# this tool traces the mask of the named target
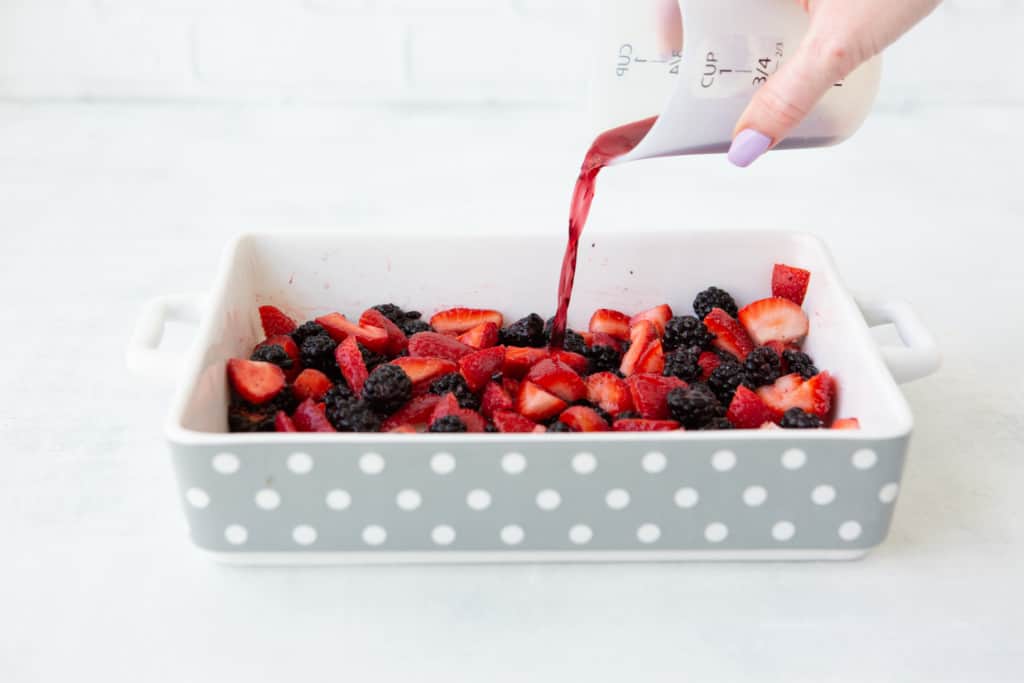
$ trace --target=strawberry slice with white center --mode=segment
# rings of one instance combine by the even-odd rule
[[[322,403],[317,403],[308,398],[298,406],[293,416],[293,422],[298,432],[333,432],[337,431],[325,416],[325,405]]]
[[[364,384],[368,377],[368,372],[362,354],[359,349],[356,337],[350,336],[335,348],[335,359],[348,385],[357,396],[361,395]]]
[[[354,337],[367,348],[377,353],[386,353],[389,343],[388,333],[382,328],[369,326],[363,327],[349,320],[339,313],[330,313],[330,314],[316,318],[316,322],[321,325],[334,340],[340,343],[350,337]]]
[[[531,382],[569,403],[573,403],[584,398],[587,393],[586,385],[577,373],[569,366],[559,361],[552,359],[545,359],[536,364],[526,376],[527,382]]]
[[[482,349],[492,347],[498,344],[499,337],[499,326],[492,322],[486,322],[476,326],[464,333],[458,336],[458,340],[462,343],[477,349]]]
[[[725,311],[719,308],[714,308],[705,318],[704,323],[709,332],[715,336],[712,345],[735,356],[742,362],[755,347],[746,330],[740,322],[733,318]]]
[[[401,408],[384,421],[381,427],[381,431],[392,431],[396,428],[406,425],[417,427],[426,427],[441,397],[434,394],[424,394],[413,398]]]
[[[759,395],[743,385],[739,385],[729,406],[726,418],[738,429],[756,429],[767,422],[778,422],[782,414],[771,408],[761,399]]]
[[[822,372],[805,381],[796,373],[779,378],[773,385],[758,388],[757,394],[767,406],[781,415],[785,411],[795,407],[822,418],[830,412],[835,386],[834,380],[828,372]]]
[[[593,409],[585,406],[573,406],[564,411],[559,417],[559,421],[569,426],[573,431],[580,432],[590,432],[609,431],[610,427],[606,421]]]
[[[673,312],[671,308],[668,304],[663,304],[637,314],[632,317],[629,322],[630,326],[635,326],[640,320],[647,320],[654,324],[659,336],[664,336],[665,326],[669,319],[673,318]]]
[[[492,376],[500,371],[504,363],[505,357],[505,348],[501,346],[495,346],[465,356],[458,361],[461,374],[465,379],[471,391],[478,392],[490,381]]]
[[[386,352],[387,355],[394,356],[398,355],[408,347],[408,339],[402,330],[393,322],[377,310],[372,308],[364,311],[360,317],[359,322],[360,327],[370,327],[383,329],[386,333],[388,337],[388,342]]]
[[[550,351],[550,357],[567,365],[580,375],[585,375],[589,367],[589,362],[586,357],[576,353],[559,349]]]
[[[487,384],[484,390],[481,399],[481,413],[487,417],[491,417],[496,413],[500,411],[510,411],[514,409],[514,403],[512,398],[506,390],[498,383],[492,381]]]
[[[262,326],[267,337],[278,335],[288,335],[295,331],[297,327],[296,322],[290,317],[278,308],[274,306],[266,305],[258,308]]]
[[[630,333],[631,346],[622,359],[620,366],[620,372],[626,376],[632,375],[636,370],[636,366],[651,342],[657,338],[657,332],[654,324],[646,320],[641,320],[631,328]]]
[[[442,358],[448,360],[455,361],[477,350],[472,347],[464,344],[453,337],[434,332],[420,332],[412,336],[409,341],[409,352],[411,356],[420,357]]]
[[[630,317],[623,313],[612,309],[606,309],[602,308],[595,311],[589,322],[589,331],[592,333],[603,333],[620,340],[626,340],[630,339]]]
[[[275,364],[258,361],[252,361],[240,359],[230,359],[227,363],[227,374],[231,385],[240,396],[250,403],[258,405],[265,403],[275,397],[284,389],[286,381],[285,375],[281,368]]]
[[[859,418],[841,418],[843,419],[838,419],[832,424],[831,429],[836,430],[857,430],[861,429]]]
[[[775,264],[772,276],[772,296],[788,299],[798,305],[803,305],[811,275],[810,271],[783,264]]]
[[[667,377],[651,374],[638,374],[627,378],[626,382],[630,389],[631,395],[635,408],[644,418],[660,420],[667,419],[669,415],[667,397],[670,391],[676,388],[687,388],[687,383],[675,377]]]
[[[619,413],[633,409],[632,397],[626,382],[611,372],[601,372],[590,375],[586,380],[587,388],[587,400],[601,408],[613,416]]]
[[[671,431],[683,429],[678,421],[670,420],[656,420],[637,418],[616,420],[613,425],[613,431],[630,432]]]
[[[458,371],[458,365],[452,361],[440,358],[414,357],[404,357],[391,360],[391,364],[402,368],[411,379],[415,387],[430,383],[441,376]]]
[[[526,347],[522,347],[506,346],[505,362],[502,371],[505,376],[516,379],[520,379],[525,376],[531,367],[537,363],[549,357],[549,352],[545,349]]]
[[[738,318],[744,329],[757,345],[764,345],[770,342],[780,342],[784,344],[798,343],[807,336],[809,329],[809,321],[807,316],[799,305],[787,299],[776,296],[751,303],[739,311]]]
[[[505,433],[530,433],[544,428],[535,422],[512,411],[502,410],[495,413],[493,417],[493,422],[500,432]]]
[[[634,369],[634,373],[647,373],[660,374],[664,371],[665,365],[665,357],[661,340],[656,338],[648,344],[648,345],[639,358]]]
[[[516,404],[516,411],[528,419],[538,422],[545,421],[557,415],[567,408],[567,403],[554,394],[550,393],[531,381],[524,381],[521,385]]]
[[[468,331],[477,326],[488,322],[493,323],[500,328],[503,324],[503,317],[500,312],[493,310],[466,308],[459,307],[446,310],[435,314],[430,320],[431,327],[440,333],[448,333],[461,334]]]

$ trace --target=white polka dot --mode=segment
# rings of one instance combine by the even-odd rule
[[[823,484],[815,487],[812,491],[811,498],[815,504],[823,506],[832,503],[836,497],[836,490],[830,485]]]
[[[383,527],[376,525],[369,525],[363,529],[362,538],[367,545],[376,546],[383,544],[386,540],[387,536],[387,532]]]
[[[899,484],[892,482],[884,485],[879,492],[878,497],[881,502],[885,504],[889,504],[895,501],[899,492]]]
[[[605,498],[607,506],[614,510],[621,510],[627,507],[630,501],[630,495],[625,489],[613,489],[608,491]]]
[[[510,452],[503,456],[501,463],[502,468],[506,473],[515,475],[523,472],[527,465],[526,459],[521,453],[515,452]]]
[[[488,491],[481,489],[476,489],[469,492],[466,499],[467,504],[471,509],[479,511],[487,509],[491,504],[492,500],[491,495]]]
[[[636,531],[637,538],[641,543],[650,544],[655,542],[660,538],[661,534],[660,528],[654,524],[648,523],[640,526]]]
[[[292,534],[293,540],[298,544],[304,546],[308,546],[312,544],[317,540],[318,534],[315,528],[308,525],[298,525],[293,529]]]
[[[642,468],[648,473],[654,474],[662,472],[666,468],[667,462],[667,457],[661,452],[653,451],[644,455],[641,462]]]
[[[841,539],[845,541],[853,541],[859,538],[862,532],[862,527],[857,521],[846,521],[840,525],[838,532]]]
[[[276,490],[265,488],[258,491],[255,496],[255,502],[258,507],[264,510],[273,510],[279,507],[281,502],[281,496]]]
[[[430,465],[433,472],[440,475],[446,475],[454,471],[456,464],[455,458],[451,453],[441,452],[436,454],[431,458]]]
[[[233,545],[242,545],[247,541],[248,533],[245,527],[237,524],[233,524],[226,527],[224,533],[226,541]]]
[[[803,450],[794,448],[784,451],[781,458],[781,463],[784,468],[790,470],[797,470],[801,468],[806,464],[807,456]]]
[[[188,503],[194,507],[200,509],[206,508],[210,502],[210,496],[202,489],[194,487],[188,489],[185,493],[185,497]]]
[[[351,496],[347,491],[339,489],[335,489],[330,491],[329,491],[326,497],[326,504],[330,509],[339,511],[347,509],[351,504]]]
[[[227,475],[232,474],[238,471],[240,467],[240,460],[236,454],[225,452],[216,454],[213,458],[211,462],[213,469],[218,473]]]
[[[396,496],[396,505],[401,509],[405,511],[412,511],[418,509],[422,503],[422,496],[418,491],[411,489],[403,489]]]
[[[851,460],[854,467],[861,470],[871,469],[877,462],[878,458],[876,452],[871,449],[862,449],[853,453]]]
[[[593,473],[597,467],[597,462],[596,458],[592,453],[586,452],[577,453],[573,458],[572,463],[573,470],[579,474],[585,475]]]
[[[674,502],[678,507],[686,509],[694,507],[699,502],[699,494],[695,489],[688,487],[683,487],[676,491],[674,498]]]
[[[725,524],[718,522],[713,522],[706,527],[704,533],[706,540],[712,543],[718,543],[724,541],[728,535],[728,528]]]
[[[767,500],[767,491],[764,487],[755,485],[745,489],[742,495],[744,503],[748,506],[755,507],[762,505]]]
[[[445,546],[449,545],[455,540],[456,534],[455,530],[451,526],[445,525],[439,525],[434,528],[431,533],[431,537],[434,543],[438,545]]]
[[[384,469],[386,464],[384,458],[379,453],[370,452],[364,454],[360,457],[359,464],[360,469],[364,474],[373,475],[380,474]]]
[[[711,461],[713,468],[718,471],[723,472],[731,470],[735,467],[737,460],[735,453],[729,450],[721,450],[713,453]]]
[[[312,458],[309,454],[302,452],[297,452],[290,455],[287,460],[287,466],[290,471],[295,474],[301,475],[309,473],[313,469],[314,463]]]
[[[525,534],[523,528],[517,525],[508,525],[501,529],[500,535],[503,542],[508,545],[517,545],[522,542]]]
[[[773,538],[778,541],[783,542],[792,539],[795,534],[795,526],[790,521],[780,521],[773,525],[771,532]]]
[[[561,497],[559,493],[552,489],[546,489],[539,492],[536,497],[536,503],[541,510],[550,511],[558,508],[561,503]]]
[[[569,537],[571,542],[577,545],[582,545],[587,543],[592,539],[593,535],[592,529],[585,525],[579,524],[570,528],[569,533]]]

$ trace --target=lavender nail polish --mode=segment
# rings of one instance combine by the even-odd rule
[[[767,151],[772,141],[769,137],[753,129],[743,129],[733,140],[728,153],[728,158],[731,163],[739,167],[746,167]]]

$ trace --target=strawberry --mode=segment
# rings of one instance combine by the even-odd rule
[[[491,381],[487,385],[484,390],[481,399],[481,411],[484,416],[491,417],[498,411],[508,411],[513,410],[514,406],[512,398],[509,394],[502,386],[495,382]]]
[[[638,360],[634,370],[635,373],[647,373],[660,374],[664,371],[665,365],[665,356],[663,350],[661,339],[653,339],[648,345]]]
[[[609,425],[596,411],[591,408],[584,406],[573,406],[564,411],[559,417],[559,421],[569,426],[573,431],[583,432],[609,431]]]
[[[613,416],[625,411],[633,409],[632,397],[626,382],[611,372],[601,372],[590,375],[586,380],[587,388],[587,400],[591,403],[595,404]]]
[[[588,331],[583,331],[581,332],[577,332],[583,339],[586,346],[593,346],[595,334]]]
[[[298,430],[293,421],[284,411],[278,411],[275,415],[274,423],[276,432],[297,432]]]
[[[657,330],[659,336],[664,335],[665,325],[673,316],[672,308],[667,304],[663,304],[637,314],[632,317],[629,322],[631,327],[635,325],[641,320],[646,320],[652,322]]]
[[[294,382],[292,391],[296,398],[300,401],[307,399],[312,399],[316,402],[322,400],[324,395],[332,388],[333,384],[327,376],[318,370],[312,369],[305,369],[297,377]]]
[[[434,332],[420,332],[412,336],[409,341],[409,352],[411,356],[420,357],[440,358],[452,361],[457,361],[461,358],[475,351],[473,347],[464,344],[453,337]]]
[[[766,405],[759,395],[745,386],[741,384],[737,389],[731,402],[726,416],[736,429],[753,429],[758,428],[766,422],[778,422],[781,418],[781,414]]]
[[[549,357],[549,352],[544,349],[525,347],[521,347],[507,346],[506,351],[505,362],[501,371],[507,376],[517,379],[524,377],[531,367],[538,362]]]
[[[493,375],[501,370],[505,359],[505,346],[496,346],[486,349],[477,351],[461,358],[458,362],[461,374],[465,379],[471,391],[478,392],[488,383]]]
[[[562,412],[568,406],[562,399],[546,391],[535,383],[528,381],[523,381],[516,403],[517,412],[527,418],[538,422],[547,420]]]
[[[505,433],[527,433],[536,431],[539,426],[542,430],[544,428],[535,422],[514,412],[506,410],[500,410],[495,413],[493,417],[493,422],[500,432]]]
[[[621,361],[620,372],[627,376],[634,374],[637,364],[651,342],[657,338],[657,332],[654,324],[646,320],[641,320],[630,329],[630,336],[631,346]]]
[[[386,355],[396,356],[408,348],[408,340],[404,332],[393,322],[376,309],[370,308],[363,312],[359,319],[359,327],[370,327],[384,329],[388,339],[386,351]]]
[[[775,264],[772,276],[772,296],[788,299],[799,306],[803,304],[808,287],[811,273],[806,270],[782,264]]]
[[[747,355],[754,349],[754,345],[743,326],[726,312],[719,308],[715,308],[704,318],[704,323],[707,328],[716,338],[711,344],[715,347],[728,352],[737,357],[741,362],[745,360]]]
[[[857,430],[861,429],[860,423],[858,418],[844,418],[833,421],[831,429],[836,430]]]
[[[368,372],[355,336],[350,336],[337,346],[335,353],[336,361],[348,385],[358,397],[362,392],[363,385],[368,377]]]
[[[350,321],[339,313],[330,313],[330,314],[316,318],[316,322],[321,325],[334,340],[340,343],[352,335],[368,349],[377,353],[385,353],[390,343],[388,333],[380,327],[364,327]]]
[[[449,416],[454,416],[460,419],[464,423],[467,428],[467,432],[482,432],[485,430],[486,422],[480,414],[472,410],[464,409],[460,407],[454,393],[447,393],[438,401],[430,418],[430,424],[442,417]]]
[[[714,352],[707,351],[701,353],[698,359],[698,363],[702,370],[701,381],[707,381],[711,374],[721,363],[721,358]]]
[[[759,388],[757,392],[761,399],[772,409],[781,414],[791,408],[798,407],[823,419],[830,412],[834,390],[834,380],[828,372],[822,372],[805,381],[797,374],[783,376],[772,385]]]
[[[461,334],[468,331],[477,326],[489,322],[493,323],[500,328],[503,324],[503,317],[500,312],[493,310],[488,310],[464,308],[452,308],[435,314],[430,320],[431,327],[438,332]]]
[[[288,335],[295,331],[297,327],[296,322],[277,307],[268,305],[259,307],[259,314],[264,332],[267,337],[278,335]]]
[[[269,346],[275,345],[281,347],[293,362],[291,368],[285,370],[286,379],[290,381],[294,380],[298,375],[301,370],[301,356],[297,345],[290,335],[272,335],[255,347],[254,351]]]
[[[613,431],[636,432],[661,431],[670,431],[682,429],[680,423],[674,420],[631,419],[626,419],[616,420],[613,424]]]
[[[492,322],[486,322],[472,328],[468,331],[458,336],[457,339],[462,343],[477,349],[482,349],[492,347],[497,345],[499,337],[499,326]]]
[[[430,383],[443,375],[459,371],[456,362],[439,358],[415,357],[400,357],[390,363],[403,369],[413,382],[414,387]]]
[[[416,434],[417,432],[416,428],[411,425],[406,424],[404,425],[400,425],[391,429],[387,430],[381,430],[391,433],[395,433]]]
[[[294,424],[298,431],[303,432],[332,432],[336,431],[328,420],[325,415],[325,405],[322,403],[317,403],[310,399],[306,399],[297,408],[293,417]]]
[[[381,431],[392,431],[396,428],[406,425],[417,426],[426,426],[430,420],[434,410],[441,398],[434,394],[425,394],[413,398],[401,408],[385,420],[381,427]]]
[[[577,373],[569,366],[559,361],[552,359],[545,359],[534,365],[526,376],[526,381],[531,382],[569,403],[573,403],[584,398],[587,393],[586,385]]]
[[[551,359],[559,361],[570,367],[576,372],[581,375],[585,375],[589,368],[589,362],[586,357],[576,353],[559,349],[549,351]]]
[[[630,339],[630,317],[616,310],[602,308],[595,311],[590,320],[589,325],[589,331],[593,333],[602,333],[607,334],[617,339],[624,340]]]
[[[265,403],[275,397],[284,389],[286,382],[285,374],[280,367],[271,363],[238,359],[230,359],[227,363],[227,374],[231,385],[238,394],[248,402],[259,405]]]
[[[502,387],[515,402],[520,392],[520,381],[503,375],[502,382]]]
[[[807,316],[799,305],[787,299],[775,297],[760,300],[750,304],[739,311],[738,319],[753,341],[758,345],[763,345],[774,340],[785,344],[798,343],[808,334],[809,324]]]
[[[651,374],[637,374],[629,377],[626,381],[629,387],[635,408],[644,418],[660,420],[668,418],[669,413],[667,401],[668,392],[676,388],[684,388],[688,386],[685,382],[675,377],[667,377]]]

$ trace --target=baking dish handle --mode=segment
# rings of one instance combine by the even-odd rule
[[[173,381],[178,378],[183,360],[182,354],[159,350],[166,324],[170,322],[198,323],[206,296],[196,293],[185,293],[158,297],[147,302],[144,306],[126,350],[126,364],[130,371],[145,378],[167,381]]]
[[[857,303],[870,327],[888,324],[893,324],[905,346],[882,345],[880,351],[892,375],[898,383],[907,383],[933,374],[941,366],[941,354],[932,335],[908,303],[898,300],[877,300],[857,297]]]

